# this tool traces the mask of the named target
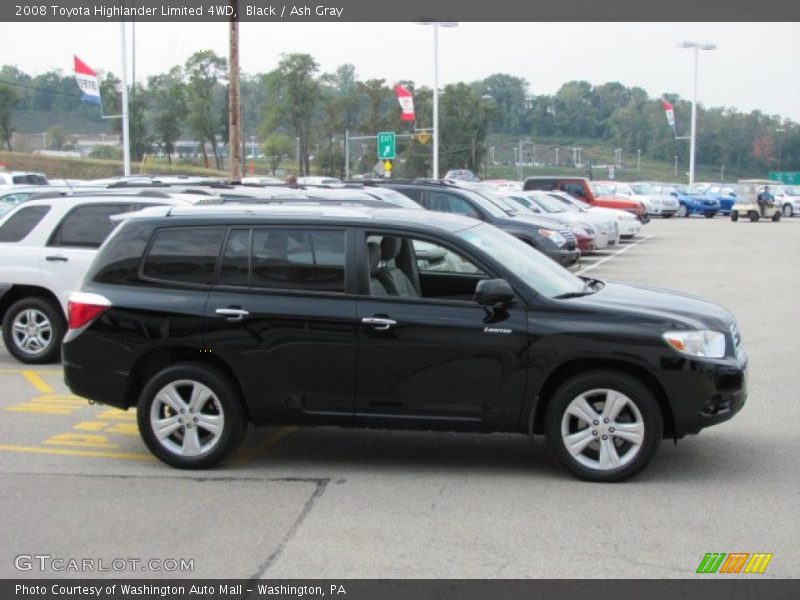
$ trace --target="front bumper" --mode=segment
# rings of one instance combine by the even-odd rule
[[[716,360],[708,359],[699,360],[686,358],[674,358],[662,359],[663,381],[672,408],[675,425],[675,433],[678,438],[688,434],[696,434],[702,429],[728,420],[741,410],[747,400],[747,357],[742,349],[737,357]]]

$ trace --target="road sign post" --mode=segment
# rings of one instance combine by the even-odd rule
[[[394,160],[396,157],[396,136],[394,132],[379,132],[377,135],[377,158],[380,160]]]

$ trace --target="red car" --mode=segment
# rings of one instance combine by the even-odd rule
[[[523,190],[532,190],[551,191],[556,190],[565,192],[593,206],[616,209],[620,209],[635,215],[643,224],[650,220],[641,202],[624,198],[599,196],[593,191],[592,182],[586,178],[578,177],[538,176],[525,179]]]

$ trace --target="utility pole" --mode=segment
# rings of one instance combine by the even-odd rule
[[[239,48],[238,21],[235,16],[238,8],[238,0],[229,0],[233,11],[230,21],[229,40],[229,144],[230,178],[232,182],[241,182],[242,175],[241,164],[242,155],[241,142],[241,126],[239,72]]]
[[[126,22],[121,20],[121,52],[122,56],[121,73],[122,115],[122,132],[123,150],[124,176],[130,176],[131,172],[130,161],[129,120],[128,103],[127,61]]]
[[[641,153],[641,149],[637,149],[637,171],[640,171]]]

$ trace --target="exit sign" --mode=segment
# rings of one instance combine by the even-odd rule
[[[381,160],[394,160],[396,157],[396,137],[394,132],[379,132],[377,135],[377,157]]]

